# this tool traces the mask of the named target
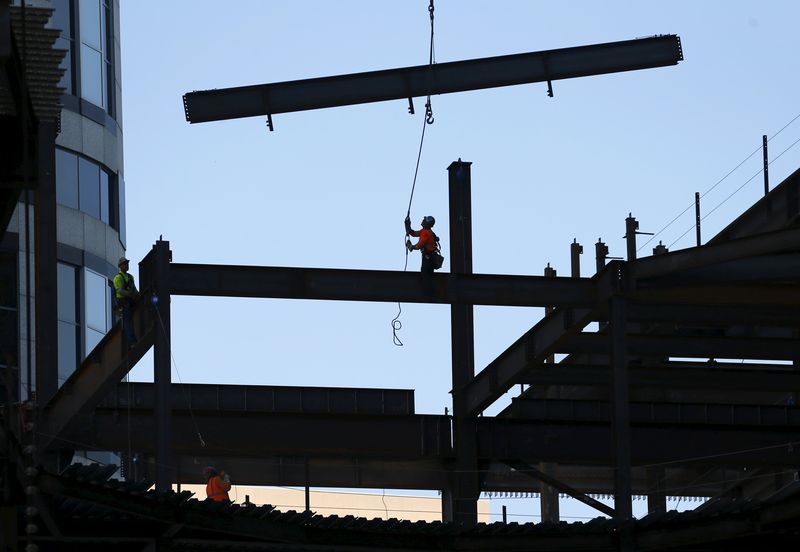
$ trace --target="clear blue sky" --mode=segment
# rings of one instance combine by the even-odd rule
[[[458,158],[472,162],[474,270],[481,273],[540,274],[548,262],[562,275],[569,275],[569,245],[574,238],[584,245],[583,276],[594,273],[594,243],[601,237],[616,257],[625,255],[624,219],[631,211],[644,231],[658,231],[760,146],[762,134],[774,135],[800,113],[797,99],[800,3],[792,1],[657,1],[552,2],[436,0],[435,59],[442,62],[623,40],[660,34],[679,34],[686,61],[671,67],[554,82],[555,98],[547,98],[544,83],[433,97],[435,123],[427,129],[412,213],[415,225],[423,215],[434,214],[445,252],[449,251],[446,166]],[[171,242],[175,262],[402,270],[405,258],[402,224],[409,198],[425,102],[416,99],[417,115],[408,115],[405,100],[275,116],[272,134],[260,118],[190,125],[185,121],[181,97],[185,92],[426,64],[429,44],[428,1],[152,1],[122,1],[122,66],[128,256],[138,262],[160,235]],[[418,413],[442,413],[450,404],[449,307],[403,304],[401,347],[393,346],[390,324],[398,305],[276,300],[207,299],[173,298],[173,355],[183,382],[414,388]],[[703,221],[704,241],[726,225],[764,193],[760,171],[759,152],[703,198],[703,215],[745,186]],[[486,365],[543,315],[542,309],[475,308],[476,370]],[[660,239],[672,249],[694,246],[693,220],[693,208],[639,253],[645,256]],[[769,166],[773,187],[800,166],[800,144]],[[773,159],[800,138],[800,119],[769,142]],[[146,359],[132,372],[135,379],[152,380],[152,364]],[[409,270],[419,270],[419,254],[409,258]]]

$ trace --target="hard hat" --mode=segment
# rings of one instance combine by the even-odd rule
[[[423,221],[433,227],[435,223],[435,218],[432,216],[425,216],[423,219]]]
[[[122,256],[124,257],[120,257],[118,263],[118,267],[123,265],[124,264],[129,263],[129,261],[126,257]]]

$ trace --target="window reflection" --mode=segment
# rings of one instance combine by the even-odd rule
[[[99,51],[102,49],[102,34],[101,27],[103,22],[101,18],[100,0],[80,0],[79,4],[81,41]]]
[[[87,327],[105,334],[107,327],[107,299],[109,286],[106,278],[89,269],[85,269],[85,315]]]
[[[78,165],[77,156],[57,148],[56,151],[56,192],[57,202],[63,205],[77,209],[79,208],[78,195]]]
[[[100,184],[99,174],[100,170],[98,165],[84,158],[79,158],[79,198],[80,210],[96,218],[100,219],[100,192],[99,188]]]
[[[76,299],[76,267],[65,263],[58,263],[57,271],[58,277],[57,289],[58,303],[58,368],[59,378],[61,382],[65,381],[77,366],[78,334],[78,307]]]
[[[109,178],[107,173],[101,169],[99,171],[99,184],[100,218],[104,223],[109,224],[110,220],[109,214],[110,204]]]
[[[120,226],[120,214],[125,205],[116,203],[124,201],[123,192],[116,190],[117,179],[113,178],[106,170],[92,160],[84,158],[61,148],[56,148],[56,194],[58,203],[73,208],[77,209],[98,219],[118,230]]]
[[[73,94],[74,90],[72,83],[73,49],[73,36],[71,20],[71,4],[70,0],[53,0],[53,14],[49,23],[49,27],[61,30],[61,34],[54,47],[68,51],[59,66],[65,71],[59,84],[59,86],[64,88],[66,93]]]
[[[102,54],[82,43],[81,48],[81,96],[88,101],[100,107],[105,107],[104,96],[104,92],[105,88],[104,84],[102,62]]]

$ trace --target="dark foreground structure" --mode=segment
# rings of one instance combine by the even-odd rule
[[[710,550],[789,548],[800,534],[800,410],[796,405],[800,382],[800,227],[800,171],[794,173],[707,244],[672,253],[658,246],[651,257],[636,258],[637,220],[627,218],[628,259],[608,262],[605,244],[596,244],[596,274],[580,276],[580,244],[572,243],[572,276],[560,277],[549,267],[543,276],[473,274],[471,242],[471,163],[458,159],[449,166],[451,270],[424,283],[418,273],[173,263],[168,241],[159,240],[139,265],[140,296],[133,312],[139,343],[128,349],[117,323],[60,387],[53,345],[56,323],[54,282],[55,248],[52,192],[53,112],[34,106],[54,107],[59,55],[41,57],[50,79],[36,85],[55,94],[34,99],[19,68],[20,56],[10,32],[0,33],[2,114],[9,154],[2,159],[3,216],[13,211],[21,192],[36,190],[36,394],[13,398],[8,380],[2,408],[0,542],[2,550],[382,550]],[[170,377],[171,296],[176,295],[435,303],[451,306],[453,413],[446,415],[416,414],[410,390],[172,384]],[[322,107],[677,64],[683,55],[675,35],[542,53],[523,58],[543,69],[514,82],[503,71],[519,72],[511,57],[437,66],[438,86],[413,84],[427,71],[413,68],[186,96],[186,117],[193,122],[267,114]],[[428,489],[441,490],[444,524],[315,516],[312,512],[278,512],[268,506],[212,504],[169,490],[174,483],[200,483],[198,465],[222,464],[241,484]],[[547,315],[493,361],[477,371],[474,360],[473,305],[545,306]],[[544,522],[538,524],[476,524],[476,502],[482,492],[540,492]],[[559,524],[558,493],[573,496],[608,516],[583,524]],[[124,482],[111,478],[117,467],[69,466],[75,448],[120,453]],[[122,383],[126,374],[152,347],[154,383]],[[666,495],[709,497],[699,509],[681,514],[666,511]],[[521,393],[497,416],[483,416],[485,409],[518,385]],[[632,520],[633,496],[647,496],[649,516]],[[279,104],[284,88],[307,104]],[[9,30],[10,9],[0,1],[0,25]],[[461,80],[462,72],[486,74],[486,82]],[[597,494],[614,495],[613,509],[593,498]],[[623,65],[607,65],[624,51],[628,57]],[[229,111],[227,103],[247,106],[246,111]],[[41,44],[53,41],[41,25]],[[595,66],[576,63],[595,54]],[[347,96],[366,87],[373,95]]]

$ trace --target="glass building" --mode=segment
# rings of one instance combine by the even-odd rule
[[[121,93],[119,23],[119,0],[27,0],[27,6],[54,10],[47,27],[61,31],[55,47],[67,51],[61,66],[64,72],[60,85],[64,90],[60,122],[55,151],[57,290],[57,338],[58,386],[62,385],[113,324],[111,279],[117,272],[117,259],[125,253],[125,219]],[[17,378],[17,398],[25,399],[37,383],[27,379],[35,363],[35,326],[31,320],[36,300],[32,272],[35,221],[31,195],[23,194],[0,245],[0,330],[2,351],[0,366]]]

